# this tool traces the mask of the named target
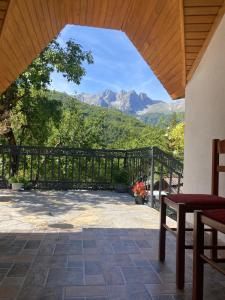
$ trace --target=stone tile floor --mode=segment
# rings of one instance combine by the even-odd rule
[[[165,264],[160,264],[157,259],[158,245],[158,225],[159,219],[158,212],[146,206],[138,206],[133,204],[133,199],[128,195],[118,194],[111,192],[39,192],[13,193],[9,191],[0,191],[0,300],[113,300],[184,300],[191,299],[191,291],[192,269],[190,252],[186,258],[187,262],[186,273],[186,286],[184,292],[177,291],[175,285],[175,245],[173,237],[168,234],[167,243],[167,258]],[[225,299],[225,278],[206,266],[205,300],[215,300]]]

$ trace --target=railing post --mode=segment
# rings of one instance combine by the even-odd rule
[[[160,204],[161,202],[161,198],[163,187],[163,164],[161,164],[160,169],[160,174],[159,189],[159,196],[158,194],[159,200],[158,198]]]
[[[154,198],[154,147],[152,147],[151,152],[151,176],[150,174],[151,180],[150,195],[151,207],[154,207],[155,204],[154,201],[155,203]]]
[[[128,154],[127,156],[127,151],[125,152],[124,163],[124,169],[127,169],[128,163],[127,162]]]

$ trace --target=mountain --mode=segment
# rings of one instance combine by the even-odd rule
[[[125,91],[123,90],[117,93],[110,90],[106,90],[101,93],[97,94],[92,94],[84,93],[76,95],[77,99],[88,104],[93,105],[99,106],[107,108],[114,108],[119,110],[124,113],[129,114],[135,115],[151,106],[156,105],[160,105],[163,101],[154,100],[149,97],[145,93],[141,93],[137,94],[135,90],[129,91]]]
[[[98,94],[81,93],[76,95],[76,98],[82,102],[86,103],[90,105],[98,106],[106,108],[113,108],[118,110],[126,114],[130,114],[135,116],[146,123],[156,124],[162,115],[170,115],[173,113],[179,113],[183,115],[185,108],[185,102],[182,100],[174,101],[173,103],[169,103],[159,100],[154,100],[149,97],[146,93],[138,93],[134,90],[128,91],[123,90],[117,93],[110,90],[106,90]]]

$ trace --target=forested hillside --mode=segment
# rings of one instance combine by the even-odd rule
[[[138,147],[157,146],[166,151],[172,153],[181,158],[183,155],[183,123],[177,124],[178,121],[175,114],[169,119],[161,120],[161,126],[151,126],[146,124],[132,116],[127,115],[115,109],[88,105],[77,100],[73,97],[66,94],[53,91],[47,91],[35,95],[35,97],[26,101],[19,101],[16,107],[13,111],[12,120],[12,124],[17,143],[23,145],[38,145],[58,147],[66,146],[82,148],[115,148],[126,149]],[[6,143],[3,137],[0,143]]]

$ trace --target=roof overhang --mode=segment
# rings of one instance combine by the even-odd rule
[[[67,24],[71,24],[116,29],[124,31],[149,65],[173,99],[184,98],[186,83],[191,77],[199,62],[213,31],[224,13],[224,0],[0,0],[0,92],[4,91],[17,78],[48,44],[63,28]]]

